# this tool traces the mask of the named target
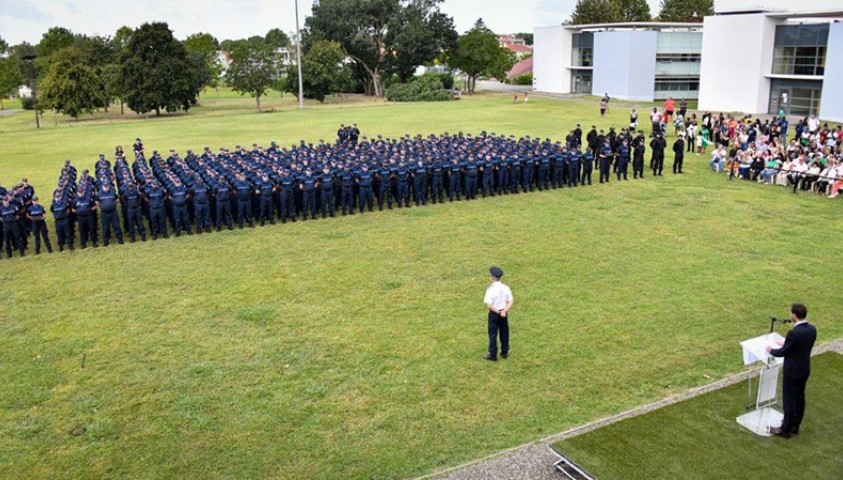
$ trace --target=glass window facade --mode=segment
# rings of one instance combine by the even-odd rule
[[[819,80],[802,80],[780,79],[775,78],[771,80],[771,93],[768,113],[775,114],[782,110],[789,115],[807,116],[811,114],[818,114],[820,107],[820,101],[822,93],[823,82]]]
[[[824,71],[829,29],[829,23],[822,24],[800,25],[781,25],[776,28],[772,73],[782,75],[793,75],[820,76],[824,75]]]
[[[592,80],[593,78],[591,70],[573,70],[571,77],[571,93],[592,95]]]
[[[702,32],[658,32],[657,39],[656,68],[656,76],[654,90],[654,100],[662,100],[672,97],[676,99],[684,98],[689,99],[696,99],[699,95],[699,80],[701,63],[702,37]]]
[[[593,56],[594,36],[593,32],[582,32],[573,34],[572,39],[572,66],[577,67],[593,67]]]

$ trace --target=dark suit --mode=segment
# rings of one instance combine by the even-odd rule
[[[782,348],[770,350],[770,354],[777,357],[784,357],[783,378],[783,397],[784,419],[781,427],[782,431],[789,433],[798,432],[804,414],[805,404],[805,387],[810,374],[810,360],[812,348],[816,340],[817,332],[814,326],[806,322],[795,326],[788,332]]]

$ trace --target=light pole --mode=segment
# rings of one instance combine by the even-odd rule
[[[298,0],[295,0],[296,31],[297,64],[298,78],[298,85],[299,93],[298,97],[299,101],[299,110],[304,108],[303,88],[302,67],[301,44],[301,35],[299,23]]]
[[[40,130],[40,122],[38,110],[38,105],[36,89],[36,81],[37,75],[35,75],[35,66],[34,61],[37,57],[37,54],[29,53],[22,57],[29,67],[27,72],[30,80],[30,84],[32,92],[33,104],[33,108],[35,112],[36,128]]]

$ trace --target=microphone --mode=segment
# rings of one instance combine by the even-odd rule
[[[770,318],[772,322],[777,322],[783,324],[791,323],[794,321],[790,319],[780,319],[774,316],[771,316]]]

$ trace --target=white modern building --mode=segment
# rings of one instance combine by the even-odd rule
[[[781,111],[793,115],[805,116],[816,113],[823,120],[843,121],[843,16],[843,0],[720,0],[715,2],[715,15],[704,19],[699,109],[711,111],[731,111],[772,114]]]
[[[553,93],[575,93],[601,95],[608,92],[611,97],[627,100],[646,101],[662,100],[669,97],[697,99],[699,90],[701,53],[703,41],[702,24],[692,23],[635,23],[569,25],[538,28],[534,29],[534,90]]]

